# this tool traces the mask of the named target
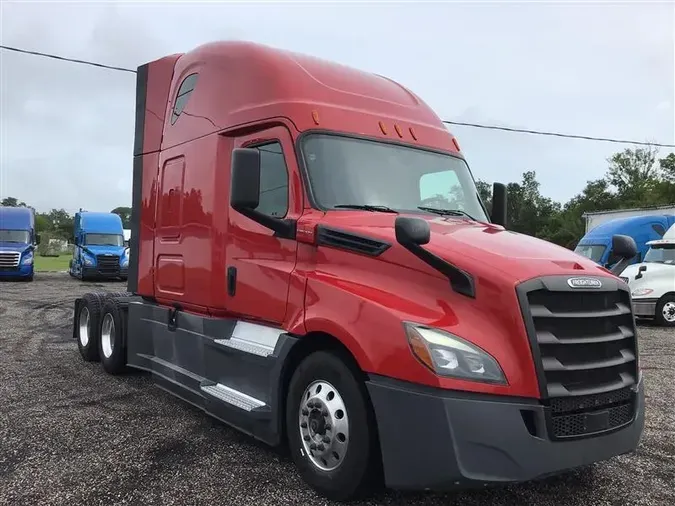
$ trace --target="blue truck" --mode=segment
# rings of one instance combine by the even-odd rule
[[[663,215],[647,215],[618,218],[600,224],[586,233],[576,246],[575,252],[584,256],[608,268],[618,261],[611,249],[612,237],[617,234],[631,236],[635,241],[638,248],[638,255],[632,260],[631,264],[641,262],[649,248],[646,242],[661,239],[665,233],[675,222],[675,215],[661,214]]]
[[[39,239],[35,231],[35,217],[33,208],[21,207],[8,207],[0,206],[0,278],[22,279],[28,281],[32,281],[34,277],[34,251]]]
[[[105,213],[81,211],[75,214],[74,221],[74,248],[69,270],[71,276],[84,280],[105,279],[119,279],[126,280],[128,271],[129,248],[125,247],[122,221],[119,215],[112,213]]]

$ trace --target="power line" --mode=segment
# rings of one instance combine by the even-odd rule
[[[537,135],[552,136],[566,138],[588,140],[625,144],[630,144],[670,148],[675,148],[675,144],[667,144],[628,140],[589,136],[582,135],[543,131],[506,127],[501,126],[472,123],[449,121],[443,120],[442,122],[447,124],[485,129],[507,131],[517,133],[524,133]]]
[[[599,137],[529,129],[517,128],[466,122],[443,120],[443,123],[452,125],[517,133],[546,136],[550,136],[562,138],[577,139],[620,144],[627,144],[668,148],[675,148],[675,144],[653,143],[649,142],[603,137]],[[49,58],[62,61],[80,64],[117,71],[121,71],[135,74],[136,70],[127,68],[103,64],[86,60],[75,59],[47,53],[27,50],[10,46],[0,45],[0,48],[14,52]]]
[[[107,69],[132,73],[136,74],[136,70],[114,66],[83,60],[69,58],[56,55],[36,51],[32,51],[8,46],[0,45],[0,48],[19,53],[27,54],[49,58],[57,60],[81,64]]]

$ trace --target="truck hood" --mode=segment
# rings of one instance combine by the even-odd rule
[[[27,249],[31,248],[32,244],[20,243],[8,242],[0,241],[0,251],[17,251],[22,253]]]
[[[675,264],[669,264],[653,262],[647,262],[643,263],[635,264],[629,266],[621,273],[621,277],[628,278],[629,285],[635,282],[635,277],[638,273],[640,267],[647,266],[647,271],[644,272],[641,279],[654,278],[664,276],[671,276],[675,277]]]
[[[591,260],[563,247],[526,235],[506,230],[502,227],[461,218],[414,215],[430,222],[431,238],[425,248],[475,276],[489,276],[499,273],[499,277],[510,281],[514,284],[543,275],[579,275],[612,276],[608,271]],[[330,211],[322,221],[327,225],[358,234],[373,237],[397,245],[394,228],[396,215],[384,214]],[[406,256],[400,255],[390,255],[386,253],[380,258],[412,268],[418,262],[406,252]]]

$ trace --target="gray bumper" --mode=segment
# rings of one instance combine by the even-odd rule
[[[655,316],[658,299],[633,299],[633,309],[635,317],[645,317],[652,318]]]
[[[547,408],[535,400],[504,398],[420,388],[384,378],[372,377],[367,386],[373,403],[380,441],[386,485],[395,489],[440,490],[482,486],[493,483],[524,482],[584,466],[635,450],[640,440],[644,424],[644,394],[642,380],[635,391],[635,414],[628,423],[619,428],[596,435],[563,441],[552,441],[548,434],[547,421]]]

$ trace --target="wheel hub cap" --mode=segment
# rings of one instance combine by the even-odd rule
[[[300,406],[299,423],[303,447],[311,462],[318,468],[324,471],[331,471],[337,468],[343,461],[347,451],[349,439],[349,423],[344,401],[335,387],[326,381],[314,381],[304,392]]]
[[[663,310],[662,312],[665,320],[669,322],[674,322],[675,320],[675,303],[671,302],[669,302],[664,305]]]

